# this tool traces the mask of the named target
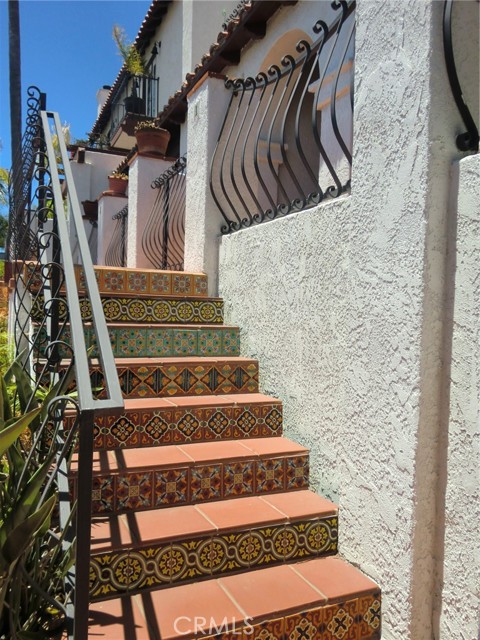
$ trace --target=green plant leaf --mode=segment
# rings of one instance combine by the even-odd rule
[[[42,465],[29,480],[17,503],[14,511],[12,515],[12,528],[16,527],[22,521],[29,516],[35,507],[39,497],[42,486],[50,468],[53,460],[53,455],[50,459],[45,461]]]
[[[6,422],[12,418],[13,416],[12,408],[10,403],[7,386],[3,376],[0,381],[0,392],[1,396],[0,401],[0,417],[2,421]]]
[[[5,375],[6,380],[7,378],[7,374],[11,371],[15,378],[16,386],[19,398],[21,411],[25,412],[32,398],[33,392],[31,384],[31,380],[27,373],[23,370],[18,357],[12,364],[9,370]]]
[[[3,428],[0,432],[0,456],[2,456],[24,430],[40,413],[40,408],[37,408],[20,417],[12,424]]]
[[[0,557],[5,567],[12,564],[28,549],[29,545],[33,543],[35,537],[38,532],[45,527],[45,524],[50,522],[51,515],[56,503],[56,496],[51,496],[41,507],[10,532],[0,552]]]

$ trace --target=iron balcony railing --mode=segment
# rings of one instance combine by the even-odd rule
[[[176,160],[166,171],[153,182],[151,186],[158,191],[151,213],[142,237],[142,247],[146,256],[155,268],[171,270],[182,270],[184,261],[185,215],[187,155],[184,155]]]
[[[158,101],[159,79],[148,76],[133,76],[130,74],[126,74],[119,87],[112,101],[111,108],[110,126],[107,135],[109,140],[113,137],[118,128],[128,114],[153,118],[158,114]]]
[[[111,218],[116,222],[111,239],[106,252],[105,257],[106,264],[113,267],[126,267],[127,251],[127,238],[128,216],[128,205],[127,205]]]
[[[41,421],[32,435],[31,448],[26,451],[26,473],[31,475],[48,459],[48,471],[43,486],[42,501],[56,494],[58,502],[58,516],[40,542],[45,554],[49,548],[56,561],[46,568],[47,575],[58,575],[57,561],[63,563],[72,557],[74,566],[65,574],[62,589],[49,590],[40,587],[33,567],[20,575],[16,589],[24,589],[26,599],[35,599],[40,624],[42,611],[53,608],[64,612],[69,637],[81,640],[88,638],[88,614],[92,468],[94,419],[97,415],[121,411],[123,400],[83,221],[58,114],[45,110],[45,97],[35,86],[28,90],[28,112],[21,156],[13,165],[16,169],[11,181],[8,256],[15,284],[12,300],[14,315],[13,334],[18,363],[29,382],[27,409],[38,404],[38,397],[47,395],[47,405]],[[92,388],[89,369],[90,359],[85,342],[82,311],[85,306],[91,310],[105,385],[101,390]],[[78,496],[75,503],[70,502],[68,477],[70,460],[75,451],[78,458]],[[66,218],[59,175],[62,169],[69,201],[70,220]],[[71,238],[76,235],[81,264],[73,265]],[[10,629],[10,637],[18,637],[19,629]],[[54,150],[53,135],[58,138],[58,149]],[[65,350],[71,357],[67,360],[60,359]],[[43,630],[30,627],[31,632]],[[70,234],[69,225],[76,230]]]
[[[227,79],[225,85],[232,95],[211,164],[210,187],[213,197],[226,223],[222,228],[222,233],[227,233],[313,206],[327,197],[337,197],[349,190],[351,177],[353,116],[353,75],[355,32],[355,2],[339,1],[331,2],[329,25],[321,18],[313,27],[315,41],[299,40],[294,53],[286,53],[280,61],[254,77]]]

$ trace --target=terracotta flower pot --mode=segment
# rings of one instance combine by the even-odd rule
[[[84,211],[84,218],[91,220],[96,220],[98,216],[98,202],[96,201],[85,200],[82,203]]]
[[[137,142],[138,152],[141,153],[159,155],[165,155],[171,135],[169,131],[164,129],[139,129],[135,134]]]
[[[111,191],[119,195],[125,195],[126,189],[128,184],[128,180],[116,177],[108,176],[109,191]]]

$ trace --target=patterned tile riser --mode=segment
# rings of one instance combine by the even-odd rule
[[[381,592],[375,592],[342,602],[320,606],[295,614],[273,620],[265,621],[257,625],[237,623],[234,632],[230,632],[223,628],[216,636],[195,635],[206,640],[381,640]]]
[[[147,589],[164,587],[221,576],[252,569],[293,562],[304,559],[335,554],[337,550],[338,530],[338,520],[336,515],[282,524],[267,525],[255,529],[216,534],[207,536],[114,551],[106,553],[93,553],[90,562],[90,600],[99,600],[129,593],[137,593]]]
[[[144,272],[140,273],[117,270],[113,269],[96,269],[95,273],[100,292],[105,293],[155,295],[164,295],[206,297],[208,293],[208,287],[207,276],[202,274]],[[25,280],[32,291],[36,291],[41,283],[39,276],[36,272],[40,268],[33,262],[31,267],[27,266]],[[85,281],[83,269],[77,266],[75,272],[77,285],[80,291],[85,291]]]
[[[102,304],[107,322],[118,323],[124,322],[129,323],[193,324],[223,324],[223,301],[215,299],[158,298],[112,297],[102,297]],[[33,321],[40,322],[45,315],[43,298],[40,296],[35,299],[31,313]],[[79,298],[82,320],[86,322],[92,322],[91,308],[89,300],[83,296]],[[66,304],[62,298],[59,305],[59,314],[60,320],[64,320],[66,316]]]
[[[282,435],[282,405],[270,403],[252,405],[161,409],[156,411],[133,411],[120,416],[101,416],[96,419],[94,429],[94,446],[96,450],[114,450],[120,448],[146,447],[187,443],[278,436]],[[68,430],[71,425],[71,418],[66,418],[65,425]]]
[[[228,328],[220,327],[184,330],[179,328],[155,327],[146,326],[133,328],[109,328],[110,339],[115,357],[191,357],[238,356],[240,349],[240,337],[238,328]],[[85,331],[86,348],[94,347],[89,355],[94,358],[98,357],[95,331],[88,326]],[[71,351],[67,348],[60,346],[60,358],[71,358]],[[70,344],[70,328],[66,327],[62,335],[62,340]],[[43,330],[41,344],[44,348],[46,344],[45,338],[46,334]]]
[[[93,479],[92,492],[92,514],[97,515],[104,515],[190,504],[198,504],[207,501],[273,493],[278,491],[308,489],[309,465],[308,456],[291,456],[264,460],[245,460],[206,465],[197,465],[181,468],[151,469],[130,473],[123,471],[115,474],[95,475]],[[273,469],[279,469],[280,473],[274,474]],[[72,491],[76,492],[74,480]]]
[[[234,363],[201,364],[155,365],[139,365],[133,364],[126,368],[118,367],[119,380],[124,398],[150,398],[184,396],[199,396],[217,394],[258,393],[258,364],[253,362],[245,362],[241,366]],[[103,376],[99,367],[94,366],[90,367],[92,387],[98,389],[104,388]]]

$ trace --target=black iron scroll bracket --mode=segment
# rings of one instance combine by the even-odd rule
[[[464,99],[456,68],[453,49],[452,32],[452,16],[453,0],[445,0],[443,19],[443,30],[444,52],[446,65],[449,81],[454,99],[467,131],[458,135],[456,139],[457,148],[462,151],[469,151],[478,152],[479,148],[479,132],[468,107]]]

